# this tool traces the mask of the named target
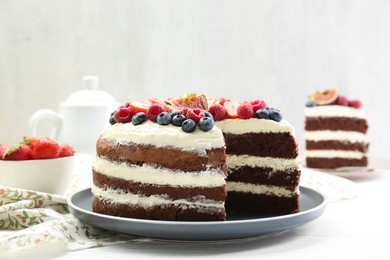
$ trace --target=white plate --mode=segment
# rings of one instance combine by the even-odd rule
[[[75,193],[68,199],[68,203],[71,213],[82,221],[108,230],[145,237],[163,239],[196,241],[237,239],[258,236],[271,233],[289,230],[312,221],[322,215],[326,207],[326,202],[323,195],[311,189],[304,187],[300,187],[300,212],[292,214],[271,217],[257,216],[237,216],[231,217],[226,221],[207,221],[203,222],[197,221],[165,221],[125,218],[105,215],[92,212],[92,194],[89,188]]]

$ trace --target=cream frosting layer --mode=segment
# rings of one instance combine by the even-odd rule
[[[161,195],[143,196],[136,194],[127,193],[122,190],[102,189],[93,185],[91,187],[92,194],[96,197],[103,200],[107,200],[113,202],[121,204],[138,206],[148,208],[155,206],[164,205],[174,205],[184,207],[194,208],[201,207],[212,208],[216,208],[222,210],[224,209],[224,202],[217,201],[205,199],[204,196],[199,196],[198,200],[193,202],[183,199],[173,200],[166,196]]]
[[[294,127],[285,120],[278,122],[272,120],[258,119],[256,118],[246,119],[247,120],[239,119],[228,119],[220,121],[215,122],[216,126],[221,129],[223,133],[235,134],[254,133],[270,133],[268,132],[277,133],[290,133],[293,135],[295,135]]]
[[[367,135],[359,132],[351,131],[337,131],[325,130],[321,130],[319,131],[305,131],[305,138],[306,140],[315,141],[328,141],[332,140],[341,141],[348,141],[354,143],[356,142],[361,143],[368,143],[369,141]]]
[[[187,133],[182,130],[181,127],[177,127],[172,125],[160,125],[156,123],[149,121],[149,120],[139,125],[134,125],[130,123],[125,124],[119,123],[107,126],[102,133],[101,138],[110,140],[114,140],[119,143],[128,143],[130,142],[138,144],[152,145],[158,147],[172,147],[179,148],[183,150],[194,150],[204,154],[206,149],[207,150],[215,148],[220,148],[225,146],[224,138],[220,129],[216,127],[212,128],[211,130],[206,132],[201,130],[197,127],[195,131],[191,133]]]
[[[357,109],[352,107],[335,105],[328,105],[324,106],[306,107],[304,113],[306,118],[307,117],[341,117],[356,118],[360,118],[364,119],[365,115],[362,109]]]
[[[300,168],[300,163],[298,158],[294,159],[277,158],[267,157],[261,157],[245,155],[227,155],[226,159],[228,168],[233,169],[240,167],[247,166],[254,168],[255,167],[266,167],[271,168],[274,170],[294,170]]]
[[[231,191],[238,192],[249,193],[258,194],[271,195],[281,197],[291,197],[296,194],[299,193],[299,189],[297,186],[295,191],[288,190],[282,187],[266,185],[258,185],[246,183],[238,182],[227,182],[227,188],[228,192],[233,192]]]
[[[173,171],[165,168],[157,168],[151,165],[144,164],[143,166],[133,165],[129,165],[125,163],[116,163],[99,157],[95,157],[92,163],[93,169],[98,172],[107,176],[122,179],[128,181],[138,182],[148,184],[165,185],[183,187],[219,187],[225,185],[225,176],[223,171],[219,169],[211,169],[206,171],[194,172]]]
[[[367,153],[363,153],[358,151],[335,150],[306,150],[306,154],[305,154],[307,158],[338,158],[357,159],[362,159],[363,157],[367,157]]]

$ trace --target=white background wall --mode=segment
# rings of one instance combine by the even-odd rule
[[[149,96],[165,97],[178,96],[188,92],[198,92],[213,96],[222,96],[238,100],[264,98],[270,106],[281,108],[287,118],[296,128],[298,139],[303,147],[303,111],[307,95],[317,90],[338,87],[345,96],[361,99],[370,122],[371,156],[390,158],[389,118],[390,80],[390,1],[382,0],[278,0],[241,0],[223,1],[201,0],[195,1],[169,0],[163,1],[85,0],[0,0],[0,143],[15,142],[28,133],[28,121],[33,112],[42,108],[56,109],[71,93],[81,88],[81,76],[89,74],[99,75],[102,89],[110,92],[118,101],[141,100]]]

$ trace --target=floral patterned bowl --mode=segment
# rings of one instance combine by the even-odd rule
[[[57,194],[64,194],[67,188],[76,164],[76,155],[53,159],[9,161],[1,160],[0,163],[0,185],[31,190]]]

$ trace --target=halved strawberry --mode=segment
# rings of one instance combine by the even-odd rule
[[[234,119],[234,118],[238,118],[237,109],[238,108],[240,104],[236,102],[227,101],[223,104],[225,108],[226,108],[228,117]]]
[[[169,112],[171,110],[167,103],[164,102],[164,101],[154,98],[147,98],[143,103],[147,105],[149,107],[154,104],[158,104],[162,106],[166,112]]]
[[[130,106],[132,114],[136,114],[140,112],[142,112],[146,113],[149,107],[147,104],[141,102],[135,101],[131,102],[130,102],[129,106]]]

